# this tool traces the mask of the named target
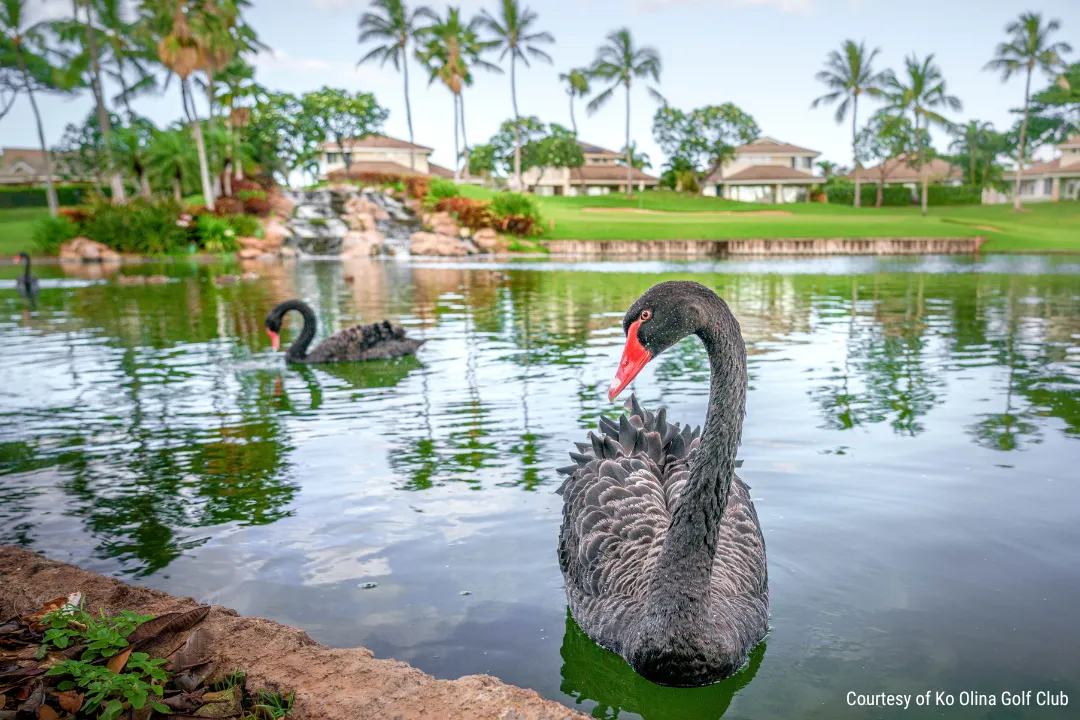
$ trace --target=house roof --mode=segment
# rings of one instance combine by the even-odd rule
[[[326,175],[331,180],[347,179],[351,176],[366,173],[384,173],[389,174],[412,175],[426,177],[425,173],[413,170],[401,164],[389,161],[375,161],[371,162],[353,161],[347,171],[343,169],[332,171]]]
[[[453,179],[454,175],[453,171],[447,168],[438,165],[429,161],[428,163],[429,175],[441,177],[447,179]]]
[[[1080,148],[1080,135],[1075,135],[1068,139],[1064,142],[1058,145],[1059,148]]]
[[[618,158],[624,157],[623,155],[599,146],[579,141],[578,144],[584,153],[602,155]]]
[[[782,142],[770,137],[763,137],[750,143],[741,146],[735,149],[736,155],[755,155],[759,154],[766,155],[781,155],[790,154],[807,155],[817,157],[821,152]]]
[[[885,178],[886,183],[915,182],[922,178],[914,166],[910,164],[906,154],[901,154],[878,165],[863,169],[860,173],[860,179],[869,181],[873,181],[881,175],[880,167],[884,166]],[[963,178],[960,170],[942,158],[933,158],[925,164],[924,171],[931,180],[957,180]],[[853,180],[854,175],[850,173],[846,177]]]
[[[45,172],[45,152],[39,149],[29,148],[6,148],[0,148],[0,179],[6,183],[35,182],[43,180]],[[70,167],[65,156],[57,153],[51,153],[53,177],[60,177],[70,173]]]
[[[627,176],[627,169],[625,165],[586,165],[571,170],[571,184],[582,183],[609,184],[621,182],[625,183]],[[631,169],[632,182],[642,182],[646,184],[658,184],[660,180],[637,169]]]
[[[1051,161],[1036,162],[1024,168],[1024,176],[1030,179],[1030,176],[1051,175],[1080,176],[1080,162],[1076,162],[1065,165],[1062,164],[1062,158],[1058,158]],[[1014,173],[1010,172],[1005,179],[1015,180]]]
[[[807,172],[786,166],[766,164],[752,165],[716,181],[721,183],[740,184],[747,184],[766,181],[783,183],[810,184],[821,182],[821,178],[818,178]]]
[[[377,133],[372,133],[360,138],[350,138],[345,141],[346,147],[350,149],[360,148],[377,149],[388,149],[419,150],[431,152],[432,148],[412,143],[385,135]],[[327,141],[320,146],[325,151],[331,151],[339,150],[337,142]]]

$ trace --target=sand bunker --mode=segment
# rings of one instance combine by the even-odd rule
[[[974,227],[977,229],[993,232],[1003,232],[1000,228],[988,225],[975,225]]]
[[[717,216],[789,216],[794,214],[789,211],[773,210],[751,211],[706,211],[678,212],[622,207],[586,207],[582,209],[586,212],[615,213],[629,213],[655,215],[708,217]]]

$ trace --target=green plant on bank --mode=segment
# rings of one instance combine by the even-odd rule
[[[241,190],[236,193],[236,197],[242,200],[255,199],[265,199],[267,196],[265,191],[261,190]]]
[[[237,234],[227,219],[208,214],[198,215],[196,222],[196,230],[202,247],[207,251],[213,253],[233,252],[240,248],[236,240]]]
[[[210,686],[211,691],[218,692],[228,690],[238,685],[242,685],[245,681],[246,675],[240,668],[235,668]]]
[[[446,198],[460,196],[460,191],[457,185],[452,181],[439,177],[432,177],[428,191],[424,198],[424,206],[429,209],[434,208],[440,201]]]
[[[176,253],[185,250],[190,240],[188,229],[178,224],[181,208],[172,200],[155,203],[137,199],[123,205],[113,205],[103,202],[98,202],[91,205],[87,214],[88,219],[80,228],[81,233],[120,252],[147,254],[161,254]]]
[[[66,606],[49,613],[43,619],[42,624],[48,627],[44,636],[44,643],[63,649],[79,644],[86,643],[86,648],[81,656],[81,660],[87,662],[102,658],[109,658],[128,646],[126,638],[140,625],[153,618],[123,610],[117,617],[107,618],[102,610],[98,618],[86,612],[81,606]]]
[[[254,699],[252,713],[244,716],[244,720],[248,718],[261,720],[267,717],[276,720],[291,716],[294,699],[294,693],[285,694],[260,690]]]
[[[59,251],[60,246],[78,235],[78,226],[68,218],[62,215],[55,217],[48,216],[38,221],[34,226],[32,232],[32,239],[35,246],[43,253],[47,255],[56,255]]]
[[[163,696],[163,683],[169,678],[162,666],[166,659],[150,659],[146,653],[131,653],[124,668],[132,672],[115,673],[107,667],[76,660],[66,660],[48,670],[46,675],[57,676],[72,676],[71,680],[61,681],[56,688],[62,692],[78,687],[84,691],[85,699],[81,711],[92,712],[100,708],[99,720],[114,720],[124,713],[127,705],[136,710],[144,708],[148,700],[155,711],[165,714],[170,713],[170,709],[156,700]]]

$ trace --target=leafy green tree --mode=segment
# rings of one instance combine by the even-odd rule
[[[437,17],[431,25],[422,30],[423,42],[417,50],[417,59],[429,69],[429,84],[439,80],[448,88],[454,98],[454,131],[455,181],[460,179],[459,119],[462,139],[464,137],[464,114],[462,96],[463,89],[473,83],[472,68],[482,68],[501,73],[501,69],[483,59],[482,55],[492,48],[496,42],[480,40],[478,30],[484,22],[480,17],[474,17],[467,24],[462,21],[460,8],[448,7],[446,18]]]
[[[1014,211],[1022,210],[1020,191],[1025,155],[1025,145],[1030,105],[1031,77],[1036,68],[1050,75],[1063,66],[1062,54],[1071,52],[1071,46],[1063,42],[1051,42],[1050,35],[1060,29],[1060,21],[1053,19],[1044,23],[1041,14],[1028,11],[1006,26],[1006,32],[1010,37],[1008,42],[1001,43],[997,46],[994,57],[984,68],[1000,72],[1004,82],[1017,73],[1025,72],[1025,86],[1023,120],[1020,128],[1017,155],[1017,165],[1014,196]]]
[[[494,164],[498,172],[508,176],[513,172],[516,143],[520,142],[523,147],[535,148],[539,142],[548,136],[548,128],[535,116],[525,116],[517,120],[509,119],[503,122],[497,132],[489,139],[489,144],[493,149]]]
[[[626,107],[626,130],[625,147],[627,151],[626,165],[627,171],[627,197],[633,197],[632,179],[633,175],[632,159],[628,153],[631,146],[630,121],[630,108],[631,88],[634,78],[651,78],[658,83],[662,65],[658,51],[650,47],[637,47],[628,28],[623,28],[607,34],[605,43],[598,48],[596,57],[588,72],[591,77],[610,82],[610,86],[594,98],[587,106],[588,113],[594,113],[610,100],[618,86],[622,85],[625,89]],[[655,88],[649,86],[648,93],[657,100],[664,101]]]
[[[624,156],[629,158],[630,166],[637,170],[642,171],[646,169],[651,169],[652,164],[648,154],[638,150],[636,140],[627,147],[622,148],[620,151]],[[625,164],[626,160],[619,160],[619,164]]]
[[[498,19],[485,10],[481,15],[484,24],[495,38],[494,47],[501,48],[500,61],[510,55],[510,76],[515,123],[520,121],[516,93],[516,61],[520,60],[529,68],[529,56],[549,63],[553,62],[549,54],[540,48],[539,44],[553,44],[555,40],[552,34],[546,31],[534,32],[533,27],[539,17],[528,6],[522,8],[518,0],[501,0],[499,5],[500,13]],[[513,190],[521,190],[521,150],[520,131],[515,135],[514,182]]]
[[[680,156],[671,156],[663,167],[660,179],[660,185],[679,192],[687,192],[698,193],[697,175],[688,159]]]
[[[561,73],[559,76],[560,81],[566,83],[566,91],[569,98],[570,108],[570,114],[573,130],[576,136],[577,132],[576,120],[574,112],[574,98],[579,97],[583,98],[588,95],[590,91],[589,80],[586,69],[574,69],[567,73]]]
[[[826,160],[816,162],[816,166],[821,170],[823,179],[827,182],[838,174],[839,165],[837,163]]]
[[[1074,63],[1063,70],[1049,86],[1032,96],[1031,103],[1032,119],[1040,119],[1044,125],[1053,127],[1051,142],[1061,142],[1080,132],[1080,63]]]
[[[408,68],[408,45],[410,41],[415,42],[422,33],[421,20],[435,21],[437,17],[429,8],[422,6],[410,11],[403,0],[372,0],[371,9],[362,15],[359,22],[360,33],[358,43],[363,45],[374,42],[378,44],[359,60],[358,65],[378,60],[382,67],[388,60],[403,76],[406,114],[410,143],[415,143],[414,138],[409,91]],[[410,168],[414,169],[414,157],[410,153]]]
[[[3,69],[12,94],[25,93],[30,101],[35,118],[40,145],[43,153],[47,200],[50,213],[53,217],[57,216],[59,207],[53,177],[52,159],[45,138],[35,92],[71,92],[78,84],[82,68],[78,60],[71,64],[65,69],[56,67],[51,64],[44,41],[45,24],[41,22],[27,26],[25,15],[25,0],[0,0],[0,65]]]
[[[522,169],[526,170],[532,167],[537,167],[542,171],[546,168],[578,168],[585,164],[584,154],[574,132],[559,125],[552,123],[547,135],[537,140],[532,140],[523,147],[520,154]]]
[[[351,153],[346,151],[345,142],[353,138],[361,138],[379,130],[390,113],[380,106],[372,94],[360,92],[352,94],[345,90],[324,87],[317,91],[305,94],[301,99],[301,111],[310,117],[312,124],[318,131],[323,141],[332,140],[343,155],[347,172],[351,166]]]
[[[825,68],[817,73],[816,79],[825,85],[829,92],[813,100],[811,107],[816,108],[819,104],[831,105],[838,102],[835,117],[837,124],[843,123],[850,107],[852,116],[852,148],[854,160],[854,207],[860,207],[860,164],[858,160],[856,147],[858,130],[858,103],[860,95],[865,94],[872,96],[880,95],[889,77],[889,72],[875,72],[873,62],[880,51],[878,47],[869,52],[864,42],[857,43],[849,39],[844,42],[840,51],[831,51],[827,57]]]
[[[953,155],[954,165],[964,168],[967,173],[968,184],[973,185],[979,184],[980,175],[978,171],[979,161],[983,154],[983,149],[989,133],[994,129],[988,121],[971,120],[966,124],[952,129],[955,138],[948,148]]]
[[[653,118],[653,137],[667,156],[684,158],[687,162],[687,168],[694,173],[694,185],[701,189],[706,179],[721,171],[724,163],[734,156],[735,147],[752,141],[760,136],[760,130],[753,118],[732,103],[716,106],[711,105],[685,112],[669,105],[659,107]]]
[[[488,144],[484,144],[471,147],[468,158],[467,169],[470,174],[481,177],[486,184],[492,174],[496,173],[498,169],[497,152],[495,146]]]
[[[113,135],[113,157],[118,167],[125,171],[129,171],[137,182],[141,196],[148,201],[152,196],[148,162],[149,151],[155,132],[155,128],[152,122],[145,118],[135,117],[125,126],[117,127]]]
[[[251,108],[240,104],[256,100],[266,95],[266,90],[254,80],[254,68],[242,58],[238,56],[232,59],[220,75],[215,99],[225,110],[224,121],[227,138],[225,149],[232,169],[231,177],[241,181],[244,177],[243,164],[237,156],[242,140],[241,128],[250,120]],[[230,173],[224,176],[226,196],[232,195]]]
[[[928,211],[928,175],[924,170],[927,157],[927,146],[922,141],[923,134],[928,132],[931,125],[949,127],[950,123],[937,109],[962,110],[962,103],[958,98],[948,93],[945,81],[932,53],[922,60],[913,54],[905,59],[906,76],[902,78],[890,75],[885,93],[889,109],[901,113],[911,111],[914,122],[917,156],[916,167],[922,179],[921,210],[924,217]]]
[[[907,158],[907,165],[911,165],[911,159],[919,154],[919,142],[924,146],[924,150],[929,151],[929,135],[916,134],[913,123],[905,116],[890,114],[886,109],[875,114],[857,136],[855,149],[860,162],[876,163],[877,187],[875,207],[879,208],[883,205],[884,186],[889,176],[900,164],[889,162],[902,156]]]
[[[150,140],[146,149],[146,170],[162,184],[170,186],[175,202],[180,203],[183,197],[185,178],[198,176],[199,170],[199,157],[193,145],[189,127],[185,128],[181,123],[172,128],[155,132]]]
[[[271,175],[276,174],[283,184],[288,185],[290,174],[298,170],[314,172],[322,135],[313,118],[306,113],[301,100],[290,93],[269,93],[256,104],[252,111],[245,135],[251,148],[253,160]]]
[[[66,159],[65,165],[67,170],[73,177],[93,177],[100,193],[104,176],[109,167],[106,157],[106,144],[98,122],[96,109],[91,111],[82,124],[70,123],[65,127],[65,131],[55,149]],[[115,115],[110,114],[113,133],[120,125],[120,119]]]

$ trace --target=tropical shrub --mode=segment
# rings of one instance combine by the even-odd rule
[[[491,202],[491,210],[500,217],[511,216],[523,216],[532,218],[536,222],[540,222],[541,216],[537,204],[531,196],[520,193],[506,192],[496,193]]]
[[[228,219],[209,214],[203,214],[196,218],[195,227],[199,245],[207,251],[212,253],[231,252],[238,250],[239,246],[236,240],[237,235]]]
[[[148,254],[161,254],[179,252],[187,247],[189,240],[188,230],[178,223],[181,212],[181,207],[172,201],[153,203],[137,198],[124,205],[115,206],[103,201],[95,202],[89,209],[90,216],[81,228],[83,234],[121,252]]]
[[[263,192],[262,196],[253,195],[249,197],[243,198],[243,209],[244,213],[261,217],[269,215],[271,209],[271,205],[269,200]]]
[[[454,198],[460,196],[460,191],[457,185],[453,181],[438,177],[433,177],[430,182],[430,187],[424,199],[425,206],[429,208],[433,208],[437,206],[440,201],[446,198]]]
[[[484,228],[494,228],[498,227],[499,218],[492,212],[487,202],[459,196],[441,198],[432,208],[438,212],[447,212],[455,216],[461,226],[467,227],[475,231]]]
[[[61,215],[55,218],[51,217],[43,218],[36,223],[32,231],[32,239],[36,246],[45,254],[54,255],[58,253],[60,246],[78,235],[78,225],[65,215]]]
[[[424,176],[394,173],[369,172],[352,170],[348,171],[340,170],[329,173],[328,179],[331,183],[346,182],[364,186],[382,187],[391,186],[400,183],[407,195],[412,198],[421,199],[425,197],[429,191],[429,178]]]
[[[960,205],[981,204],[982,198],[982,191],[981,187],[973,185],[947,186],[948,185],[930,184],[928,188],[928,204],[940,206],[947,205]]]
[[[834,181],[826,185],[825,190],[829,204],[852,205],[854,198],[854,184],[847,181]],[[882,206],[907,206],[912,204],[912,194],[910,189],[900,185],[886,185],[883,190]],[[862,207],[875,207],[877,197],[877,183],[863,181],[860,185],[860,196]]]
[[[244,213],[244,201],[236,197],[220,197],[215,200],[215,212],[222,216],[236,215]]]
[[[260,222],[252,215],[241,214],[239,215],[233,215],[225,218],[237,237],[262,237],[262,227]]]

